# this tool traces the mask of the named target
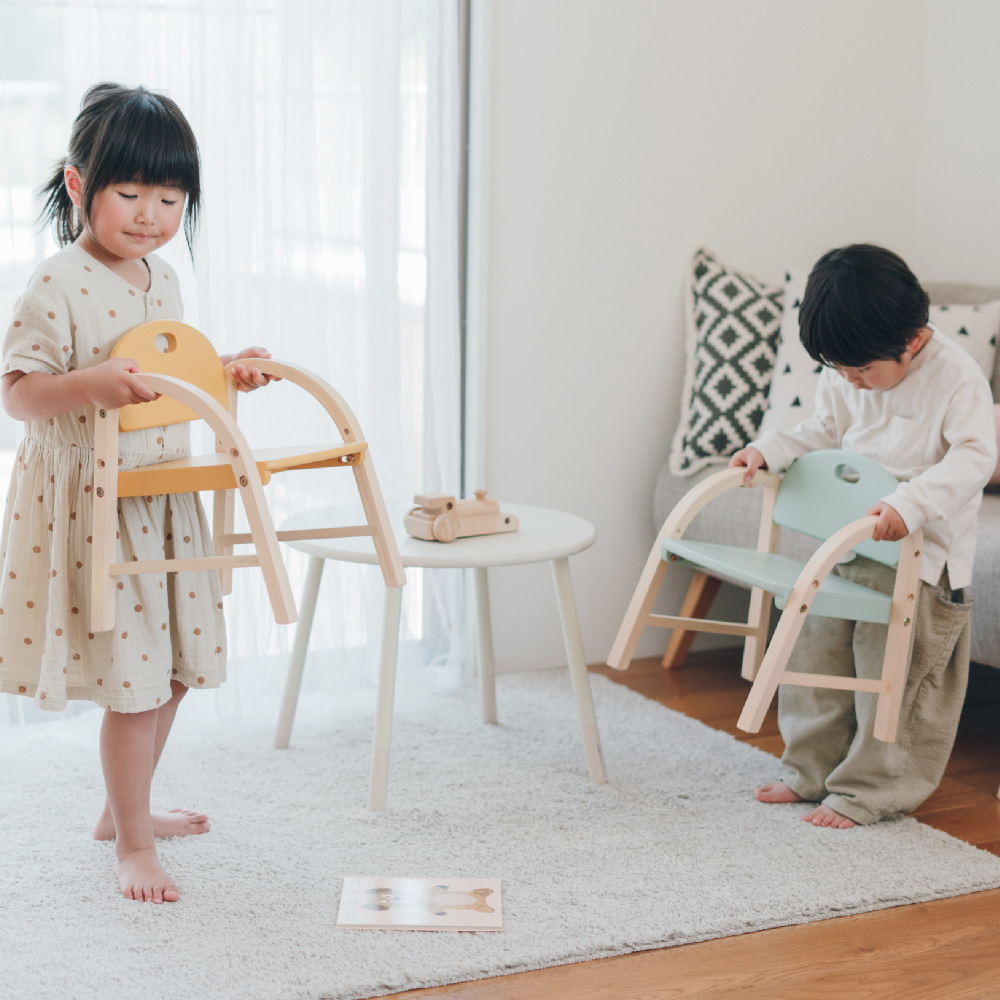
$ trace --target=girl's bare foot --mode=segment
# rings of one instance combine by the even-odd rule
[[[211,828],[206,814],[177,808],[165,813],[150,814],[154,837],[159,838],[207,833]],[[114,840],[116,833],[114,823],[109,809],[105,808],[104,812],[94,828],[93,837],[98,840]]]
[[[138,901],[159,903],[178,901],[179,891],[168,874],[161,865],[154,848],[142,848],[128,853],[118,859],[113,866],[114,873],[118,878],[120,890],[125,898]]]
[[[854,821],[825,805],[820,805],[803,816],[803,820],[817,826],[841,829],[850,828],[856,825]]]
[[[760,802],[775,803],[793,803],[805,800],[795,792],[783,781],[768,782],[755,790],[755,796]]]

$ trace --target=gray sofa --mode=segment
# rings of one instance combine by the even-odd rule
[[[1000,668],[1000,493],[992,493],[992,487],[987,489],[979,517],[972,595],[975,602],[972,611],[971,658],[977,662]],[[760,516],[761,490],[736,489],[723,494],[698,515],[686,533],[688,537],[750,547],[755,546]],[[654,519],[658,529],[676,503],[693,485],[724,466],[720,465],[686,477],[676,477],[665,464],[656,482],[653,506]],[[933,303],[980,305],[1000,298],[1000,287],[958,284],[929,284],[925,286]],[[805,561],[819,543],[782,529],[779,552]],[[994,372],[992,383],[994,399],[1000,403],[1000,351],[997,351],[998,370]]]

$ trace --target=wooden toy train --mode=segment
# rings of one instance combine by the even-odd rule
[[[475,490],[475,499],[456,500],[454,496],[443,494],[418,494],[413,499],[418,506],[411,509],[404,515],[404,525],[407,532],[416,538],[448,542],[460,537],[516,531],[518,527],[518,520],[515,516],[502,514],[497,501],[487,497],[487,490]]]

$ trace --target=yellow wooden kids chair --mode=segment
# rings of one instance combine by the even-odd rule
[[[297,620],[295,604],[277,542],[281,540],[372,535],[386,587],[402,587],[406,578],[367,447],[352,411],[327,382],[298,365],[255,357],[252,365],[267,375],[280,377],[304,389],[320,403],[331,418],[340,441],[324,448],[273,448],[252,452],[235,421],[237,387],[210,342],[195,328],[175,321],[155,321],[132,328],[117,342],[110,355],[135,359],[143,381],[162,396],[155,401],[118,408],[98,408],[96,414],[92,549],[91,629],[97,633],[114,627],[116,575],[215,569],[222,571],[224,593],[230,593],[232,568],[260,566],[276,620],[282,624]],[[215,556],[116,563],[117,498],[194,492],[214,490],[213,537]],[[361,525],[277,533],[262,488],[274,472],[331,467],[352,468],[367,522]],[[204,418],[216,436],[217,452],[118,471],[118,433],[124,431],[174,424]],[[234,493],[239,492],[250,528],[249,533],[234,534]],[[234,545],[253,544],[255,554],[233,555]]]
[[[680,500],[665,522],[651,552],[608,659],[611,668],[626,669],[645,625],[744,636],[744,675],[754,682],[737,725],[745,731],[758,732],[779,683],[869,692],[879,695],[873,735],[886,742],[894,742],[907,669],[923,536],[919,529],[898,542],[874,542],[872,536],[877,519],[864,513],[897,488],[897,480],[875,461],[839,449],[808,453],[794,462],[783,476],[759,471],[753,481],[765,491],[757,550],[684,539],[682,535],[701,508],[727,490],[743,485],[744,468],[727,469],[705,479]],[[807,614],[887,624],[888,630],[881,680],[795,673],[786,669],[789,657]],[[654,615],[650,612],[668,565],[676,563],[751,587],[750,612],[746,623],[708,620],[700,617]],[[851,550],[897,569],[893,595],[886,595],[829,572]],[[776,553],[780,525],[824,541],[805,565]],[[776,606],[784,609],[769,646],[767,640],[772,595]]]

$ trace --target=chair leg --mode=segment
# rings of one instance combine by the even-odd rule
[[[909,665],[910,628],[898,622],[890,625],[887,639],[882,671],[882,679],[887,685],[887,691],[878,695],[873,731],[875,738],[887,742],[895,742],[898,722]]]
[[[243,497],[252,537],[276,622],[280,624],[287,624],[296,621],[297,612],[284,564],[278,546],[276,534],[270,512],[262,497],[248,495],[250,491],[245,489]]]
[[[720,579],[696,570],[678,616],[688,618],[705,618],[721,584]],[[662,666],[669,669],[681,665],[698,633],[688,630],[674,629],[662,660]]]
[[[256,553],[276,622],[283,625],[294,622],[297,617],[295,602],[279,547],[272,517],[263,492],[263,488],[257,466],[247,458],[251,453],[241,434],[236,438],[238,431],[234,428],[227,441],[230,461],[247,519],[251,538]]]
[[[662,560],[659,538],[650,553],[607,660],[608,665],[615,669],[623,670],[627,668],[632,658],[667,569],[667,563]]]
[[[737,723],[738,728],[747,732],[758,732],[777,689],[781,677],[802,627],[806,615],[790,602],[779,621]]]
[[[395,538],[370,456],[366,456],[363,461],[353,466],[357,486],[368,524],[374,530],[373,541],[386,586],[391,588],[404,586],[405,582],[405,575]]]
[[[110,630],[115,624],[115,583],[110,571],[117,552],[116,537],[118,521],[118,498],[117,487],[118,465],[118,409],[95,408],[95,467],[92,499],[91,570],[91,592],[90,596],[91,630],[96,633]]]
[[[873,732],[875,737],[886,742],[894,742],[908,672],[913,633],[913,622],[916,611],[916,595],[919,590],[919,558],[922,539],[922,533],[918,538],[908,535],[902,544],[893,594],[893,609],[887,635],[882,674],[882,680],[888,689],[878,696]]]
[[[755,679],[766,652],[771,610],[773,602],[773,595],[758,588],[752,588],[747,623],[756,629],[745,641],[741,672],[743,678],[751,682]]]
[[[291,655],[283,700],[273,746],[280,749],[288,747],[297,704],[309,641],[325,559],[311,555],[300,607],[300,614]]]
[[[213,511],[213,537],[215,553],[219,556],[230,557],[233,553],[233,546],[220,541],[225,537],[232,534],[234,530],[234,520],[235,498],[233,490],[218,490],[214,492]],[[220,570],[220,581],[223,595],[229,595],[232,591],[232,567],[227,567]]]

